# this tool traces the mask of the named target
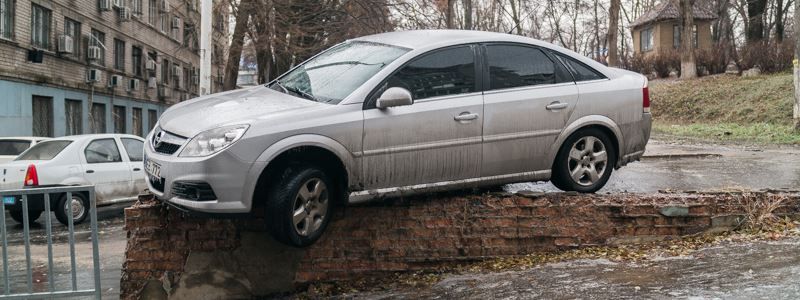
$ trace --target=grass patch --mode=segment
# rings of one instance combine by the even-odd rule
[[[680,137],[685,137],[694,138],[702,140],[709,140],[731,142],[742,142],[760,144],[800,145],[800,134],[793,131],[792,125],[775,125],[767,123],[743,124],[728,123],[710,124],[701,123],[689,124],[666,124],[661,121],[658,121],[653,124],[653,131],[657,134]]]
[[[753,124],[758,123],[766,123],[776,125],[788,125],[792,124],[793,102],[793,79],[791,74],[766,75],[746,78],[733,75],[720,75],[704,77],[693,80],[654,80],[651,85],[652,111],[655,119],[673,124],[706,123],[710,124],[719,123]]]

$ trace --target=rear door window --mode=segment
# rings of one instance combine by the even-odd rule
[[[84,151],[87,163],[93,164],[94,163],[108,163],[121,162],[122,160],[118,147],[114,139],[99,139],[91,142]]]
[[[17,158],[16,160],[51,160],[64,150],[73,141],[45,141],[37,144],[32,147]]]
[[[486,45],[489,70],[489,81],[490,90],[496,90],[526,86],[530,86],[559,83],[564,81],[555,63],[541,50],[536,48],[517,45]]]
[[[143,142],[139,140],[135,139],[127,138],[122,138],[121,140],[124,148],[128,155],[130,161],[134,162],[143,161]]]
[[[20,154],[30,147],[31,143],[30,141],[22,140],[0,140],[0,155],[5,155],[16,156]]]

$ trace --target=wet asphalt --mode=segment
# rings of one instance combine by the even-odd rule
[[[748,299],[800,299],[800,239],[781,242],[739,245],[704,250],[698,255],[688,258],[671,258],[640,265],[605,261],[579,261],[545,266],[526,271],[458,276],[446,279],[429,289],[413,291],[392,291],[382,294],[352,295],[367,298],[458,298],[481,299],[496,298],[521,299],[534,298],[561,299],[653,298]],[[737,189],[800,189],[800,148],[765,148],[724,145],[691,145],[652,141],[643,159],[614,172],[607,185],[600,193],[653,193],[661,191],[695,191]],[[105,300],[119,297],[119,284],[126,240],[122,210],[127,204],[98,208],[102,292]],[[25,255],[22,237],[22,227],[6,215],[11,292],[26,292]],[[56,289],[69,289],[71,284],[71,268],[67,230],[51,215],[53,221],[55,265],[53,275]],[[47,291],[49,286],[47,272],[47,250],[43,215],[31,228],[34,291]],[[91,288],[93,283],[90,228],[89,222],[76,226],[76,273],[78,289]],[[504,186],[507,191],[527,190],[553,192],[559,191],[549,183],[523,183]],[[3,275],[0,271],[0,294],[4,293]]]

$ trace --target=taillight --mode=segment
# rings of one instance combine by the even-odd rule
[[[24,185],[27,186],[38,186],[39,184],[38,176],[37,171],[35,165],[31,164],[32,165],[29,165],[26,172]]]
[[[646,113],[650,113],[650,98],[649,89],[646,83],[645,86],[643,88],[643,104],[642,102],[643,108],[643,112]]]

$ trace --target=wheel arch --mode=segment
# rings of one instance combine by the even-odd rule
[[[553,144],[549,152],[548,159],[551,163],[551,170],[555,163],[555,159],[567,138],[579,130],[587,128],[597,128],[607,133],[612,141],[616,155],[617,165],[623,155],[621,151],[623,143],[623,136],[619,127],[614,121],[607,117],[598,115],[591,115],[582,117],[572,122],[562,131]]]
[[[253,167],[249,172],[248,183],[249,190],[246,196],[251,202],[251,212],[255,212],[263,204],[256,200],[261,185],[269,179],[270,174],[279,169],[286,163],[297,160],[306,160],[314,162],[333,174],[329,174],[337,185],[342,196],[342,201],[346,203],[348,187],[356,180],[354,170],[358,169],[354,166],[355,159],[352,154],[340,143],[328,137],[312,134],[305,134],[290,137],[280,140],[261,153]]]

